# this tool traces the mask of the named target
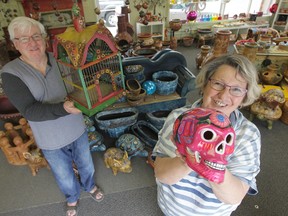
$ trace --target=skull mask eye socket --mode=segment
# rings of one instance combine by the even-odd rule
[[[202,140],[209,142],[210,142],[216,139],[217,137],[217,135],[214,130],[212,130],[208,128],[204,129],[201,131],[201,136]]]
[[[234,134],[232,133],[228,133],[226,136],[225,140],[227,144],[227,145],[231,146],[233,144],[234,138]]]

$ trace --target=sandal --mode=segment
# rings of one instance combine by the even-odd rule
[[[75,206],[68,206],[67,204],[66,209],[66,216],[77,216],[78,211],[77,207],[77,203]]]
[[[101,189],[100,187],[96,186],[95,185],[96,189],[93,193],[90,193],[90,196],[97,202],[101,202],[104,198],[104,193]]]

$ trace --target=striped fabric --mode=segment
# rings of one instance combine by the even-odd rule
[[[223,216],[229,215],[237,208],[238,204],[234,205],[226,204],[217,199],[212,190],[208,181],[192,171],[189,175],[182,179],[177,184],[171,185],[163,184],[156,179],[158,190],[158,203],[160,207],[165,215],[178,216],[204,215]],[[228,163],[227,168],[232,174],[248,184],[250,187],[248,194],[257,194],[256,180],[255,178],[260,170],[260,133],[256,126],[245,118],[242,113],[237,110],[231,114],[230,119],[236,134],[236,140],[234,153],[228,158]],[[153,156],[168,157],[176,157],[175,152],[176,148],[171,139],[172,130],[174,121],[180,114],[188,109],[191,109],[191,105],[174,110],[168,117],[164,125],[159,134],[159,139],[153,151]],[[192,107],[199,106],[199,100]]]

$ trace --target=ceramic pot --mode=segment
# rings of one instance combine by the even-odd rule
[[[170,48],[174,50],[177,49],[178,43],[177,38],[175,37],[171,37],[170,40]]]
[[[282,79],[283,77],[282,73],[279,70],[280,66],[276,64],[272,64],[266,67],[268,68],[263,72],[261,74],[261,79],[265,84],[274,85],[278,84]]]
[[[128,65],[130,66],[126,66],[124,70],[125,78],[126,80],[130,79],[134,79],[138,81],[141,85],[145,80],[144,69],[144,67],[140,65]]]
[[[180,19],[173,19],[173,20],[169,22],[169,26],[172,30],[173,31],[177,31],[181,29],[182,25],[182,23]]]
[[[118,109],[101,111],[95,115],[95,120],[97,124],[100,129],[106,131],[109,135],[109,136],[114,138],[119,136],[125,133],[129,128],[131,126],[137,122],[138,114],[139,113],[137,109],[132,107],[128,108],[122,108]]]
[[[251,62],[255,62],[256,60],[258,49],[259,45],[255,42],[247,42],[243,44],[245,45],[243,46],[245,46],[243,51],[243,55],[247,57]]]
[[[212,48],[208,45],[203,45],[202,44],[200,53],[198,53],[195,59],[196,63],[197,69],[201,69],[202,67],[202,63],[203,61],[209,53],[211,49]]]
[[[175,73],[171,71],[159,71],[152,74],[152,79],[156,86],[156,93],[160,95],[168,95],[174,93],[176,89],[178,82],[178,75]]]
[[[150,123],[146,121],[142,120],[141,120],[131,127],[133,134],[135,134],[147,147],[154,148],[158,140],[158,136],[159,130]]]
[[[183,42],[183,44],[185,47],[189,47],[192,46],[194,39],[194,38],[190,36],[186,36],[182,38]]]
[[[136,36],[138,36],[138,39],[141,45],[141,47],[147,47],[147,48],[152,46],[154,43],[154,39],[152,38],[152,34],[148,33],[140,33]]]
[[[138,96],[140,94],[141,90],[141,86],[139,82],[135,79],[130,79],[126,80],[126,86],[130,94],[135,95],[133,96]]]
[[[158,111],[146,113],[146,117],[149,122],[151,122],[151,124],[153,124],[156,128],[160,130],[163,127],[164,123],[165,122],[167,117],[171,111],[172,110],[158,110]]]
[[[152,48],[142,48],[135,50],[132,52],[133,56],[143,56],[148,58],[152,58],[158,51],[156,49]]]
[[[220,56],[227,53],[228,52],[228,48],[230,40],[230,36],[232,32],[228,30],[218,30],[216,33],[215,41],[214,42],[214,46],[212,52],[207,55],[205,59],[204,59],[202,63],[203,65]]]

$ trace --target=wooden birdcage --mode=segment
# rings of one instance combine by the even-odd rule
[[[53,49],[68,95],[68,97],[74,101],[76,106],[84,113],[89,116],[93,115],[101,110],[117,101],[121,97],[123,96],[125,86],[121,59],[110,31],[103,25],[96,24],[87,27],[81,32],[77,32],[74,27],[70,27],[63,33],[56,36]]]

